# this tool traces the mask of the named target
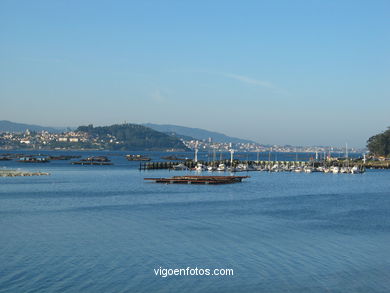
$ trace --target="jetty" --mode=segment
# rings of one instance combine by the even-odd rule
[[[166,178],[144,178],[144,180],[146,180],[153,181],[157,183],[174,184],[215,184],[213,185],[220,184],[230,184],[235,183],[242,182],[243,179],[248,178],[250,177],[248,176],[172,176],[174,177]]]

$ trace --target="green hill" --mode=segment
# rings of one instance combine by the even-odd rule
[[[133,124],[120,124],[122,125],[117,125],[98,127],[93,127],[93,125],[78,127],[77,131],[85,132],[92,136],[97,138],[105,144],[105,148],[116,150],[165,150],[169,149],[182,150],[188,150],[184,144],[179,139],[141,125]]]

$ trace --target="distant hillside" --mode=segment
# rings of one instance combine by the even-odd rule
[[[0,132],[25,132],[27,129],[31,131],[41,132],[42,131],[47,131],[56,133],[64,131],[64,129],[49,127],[42,126],[29,124],[17,123],[5,120],[1,120],[0,123]]]
[[[78,127],[77,131],[85,132],[93,136],[98,137],[100,141],[106,141],[105,147],[109,149],[120,150],[165,150],[169,149],[182,150],[188,150],[188,148],[177,138],[141,125],[133,124],[120,124],[122,125],[103,126],[105,127],[82,126]],[[112,142],[113,136],[118,141]]]
[[[179,134],[175,132],[162,132],[170,136],[175,137],[179,139],[188,141],[192,140],[196,140],[195,138],[190,136],[184,135]]]
[[[211,137],[215,142],[248,143],[252,143],[253,141],[232,137],[227,136],[221,133],[215,132],[197,128],[192,128],[174,125],[163,125],[148,123],[142,125],[146,126],[152,128],[152,129],[166,133],[176,133],[177,135],[181,135],[194,138],[200,140],[206,140]]]

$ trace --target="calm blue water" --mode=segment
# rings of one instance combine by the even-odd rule
[[[162,170],[142,172],[137,171],[138,163],[130,163],[120,156],[112,156],[115,166],[73,166],[67,161],[36,165],[27,165],[15,162],[0,162],[1,167],[48,171],[52,176],[8,178],[0,178],[0,292],[365,292],[390,292],[390,171],[369,171],[362,175],[313,173],[309,174],[250,172],[251,178],[240,184],[215,186],[177,185],[163,185],[144,182],[143,178],[180,175],[185,173]],[[160,266],[164,268],[232,268],[235,276],[174,276],[163,278],[153,273]]]

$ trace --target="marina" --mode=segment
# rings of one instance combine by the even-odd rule
[[[200,172],[248,172],[252,171],[275,172],[289,172],[306,173],[319,172],[336,174],[337,173],[345,173],[356,174],[364,173],[366,168],[364,164],[355,163],[341,162],[336,161],[332,162],[299,161],[242,161],[236,160],[232,162],[227,160],[225,161],[220,161],[210,162],[200,161],[195,163],[194,161],[186,161],[178,164],[177,162],[151,162],[139,165],[140,170],[166,169],[171,170],[190,170]]]

